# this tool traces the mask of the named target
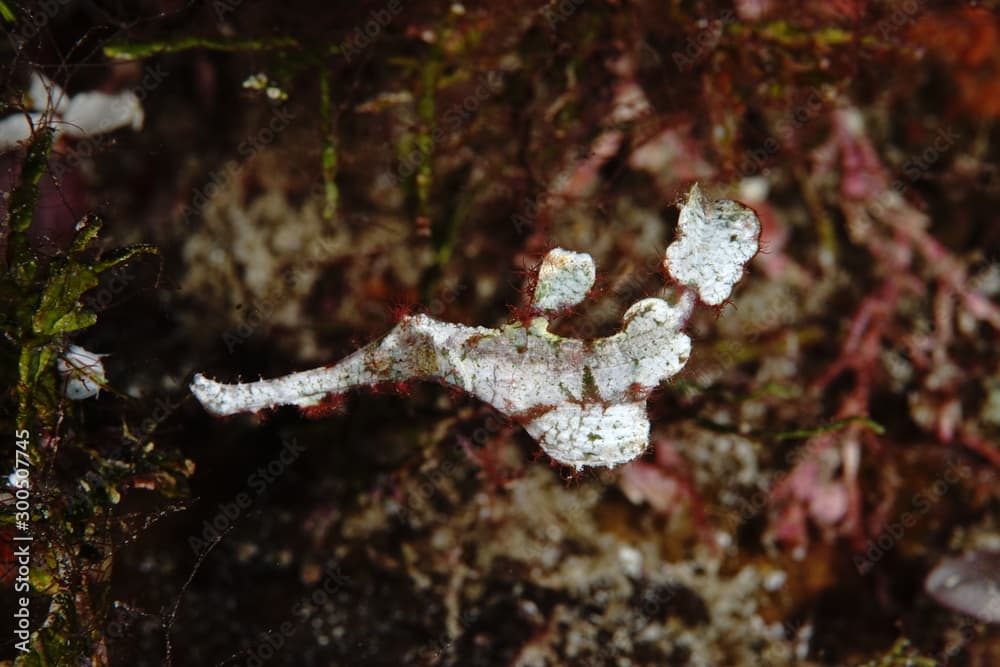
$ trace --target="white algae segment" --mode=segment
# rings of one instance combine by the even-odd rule
[[[144,117],[141,101],[133,91],[127,90],[112,95],[97,91],[83,92],[70,97],[58,86],[40,74],[33,73],[25,105],[25,112],[19,111],[0,120],[0,152],[12,149],[31,137],[32,133],[41,126],[52,125],[57,135],[78,138],[111,132],[128,126],[137,131],[142,128]]]
[[[681,210],[678,225],[680,238],[668,247],[664,264],[672,277],[680,283],[696,290],[702,302],[715,307],[728,298],[734,285],[741,279],[746,262],[757,253],[760,227],[756,214],[750,208],[731,200],[705,201],[696,183],[691,189],[687,201]]]
[[[568,251],[557,248],[547,254],[539,270],[537,283],[533,297],[533,305],[536,310],[544,312],[557,311],[574,306],[581,303],[595,282],[596,270],[592,257],[588,254]]]

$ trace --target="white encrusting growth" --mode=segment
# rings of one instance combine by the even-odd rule
[[[25,102],[25,112],[18,112],[0,120],[0,151],[16,148],[20,142],[26,141],[39,126],[51,125],[57,134],[75,138],[107,133],[127,127],[137,130],[141,129],[144,121],[144,114],[140,98],[132,91],[128,90],[113,94],[97,91],[83,92],[70,96],[54,83],[37,72],[32,75]]]
[[[667,250],[664,264],[672,277],[682,284],[695,289],[703,303],[715,306],[724,302],[729,296],[733,287],[741,278],[746,262],[757,252],[760,227],[757,217],[753,210],[737,202],[729,200],[706,201],[696,183],[690,190],[688,200],[681,210],[678,224],[680,237]]]
[[[567,251],[556,247],[546,255],[539,269],[537,282],[533,297],[533,307],[540,312],[553,312],[572,307],[582,302],[593,285],[596,277],[596,271],[593,259],[589,254]]]
[[[458,387],[519,422],[553,460],[571,466],[615,466],[640,456],[648,444],[649,426],[645,402],[654,388],[681,370],[690,355],[690,339],[681,331],[693,308],[694,294],[683,290],[676,305],[659,298],[646,298],[632,305],[624,314],[622,331],[612,336],[590,341],[560,337],[548,331],[548,319],[536,316],[527,326],[517,322],[493,329],[441,322],[424,315],[407,316],[384,337],[354,352],[337,364],[269,380],[240,384],[222,384],[196,374],[190,389],[206,409],[219,416],[283,406],[316,407],[353,388],[388,382],[430,379]],[[668,248],[668,259],[678,245],[715,239],[717,228],[732,229],[737,240],[728,240],[725,253],[715,247],[705,251],[709,261],[721,262],[721,266],[692,273],[692,248],[676,251],[682,277],[670,270],[680,282],[695,287],[705,303],[722,303],[739,276],[744,262],[756,252],[757,234],[748,234],[747,212],[756,224],[752,211],[730,201],[704,205],[695,185],[686,207],[699,206],[698,212],[682,212],[682,238]],[[580,303],[594,284],[595,272],[591,256],[555,248],[547,255],[540,269],[532,305],[534,313],[554,313]],[[715,220],[712,211],[721,211],[728,220]],[[734,276],[734,257],[743,257]]]
[[[80,400],[97,396],[102,386],[106,385],[107,381],[104,366],[101,358],[108,355],[94,353],[76,345],[69,345],[65,352],[56,361],[56,370],[64,380],[64,395],[71,400]]]

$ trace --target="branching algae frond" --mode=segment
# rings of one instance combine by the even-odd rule
[[[723,303],[758,247],[759,223],[753,210],[730,200],[706,201],[695,184],[680,214],[678,239],[668,247],[664,264],[669,276],[685,287],[675,305],[657,297],[640,300],[626,311],[621,332],[610,337],[588,341],[560,337],[548,331],[547,316],[582,303],[595,281],[592,256],[554,248],[542,262],[532,300],[533,319],[526,325],[516,322],[494,329],[441,322],[424,315],[407,316],[385,336],[355,352],[336,364],[275,379],[241,384],[221,384],[198,374],[190,389],[208,411],[221,416],[288,405],[309,408],[329,402],[350,389],[382,383],[430,379],[462,389],[519,422],[552,459],[569,466],[616,466],[638,457],[648,445],[647,397],[660,383],[680,372],[689,357],[691,341],[682,331],[697,298],[711,306]]]

